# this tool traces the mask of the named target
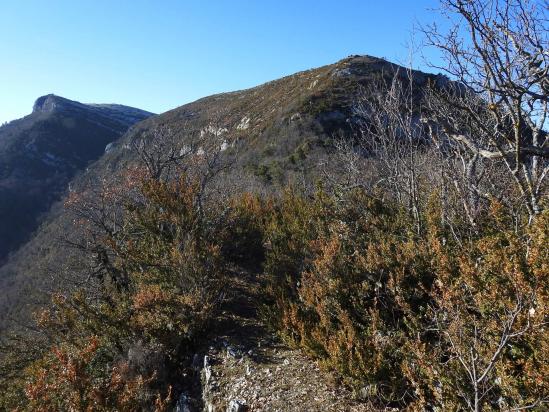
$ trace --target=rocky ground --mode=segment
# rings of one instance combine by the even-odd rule
[[[329,373],[321,369],[309,358],[297,350],[293,350],[267,339],[261,345],[242,354],[237,352],[235,356],[233,347],[229,346],[225,351],[214,351],[209,357],[211,374],[206,387],[207,408],[214,411],[234,410],[266,411],[367,411],[366,406],[353,400],[353,396],[348,390],[337,383]]]
[[[300,351],[284,345],[277,336],[269,332],[262,323],[258,314],[259,294],[256,294],[257,282],[242,273],[233,280],[226,306],[216,325],[218,336],[205,353],[196,356],[195,363],[201,374],[203,407],[207,412],[273,411],[371,411],[366,405],[355,400],[352,392],[341,384],[333,373],[322,368],[311,358]]]

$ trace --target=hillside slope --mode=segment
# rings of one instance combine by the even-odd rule
[[[84,104],[53,95],[47,95],[37,99],[30,115],[0,127],[0,266],[9,253],[17,249],[39,225],[42,216],[55,201],[59,199],[76,173],[103,154],[107,145],[119,138],[130,126],[152,115],[151,113],[130,107],[118,105],[102,105]]]
[[[127,150],[140,135],[161,128],[169,129],[176,147],[185,148],[194,136],[208,133],[221,136],[228,141],[236,144],[238,151],[237,165],[268,184],[283,184],[293,175],[306,173],[310,179],[317,176],[318,159],[330,151],[335,134],[349,135],[355,132],[361,119],[357,111],[358,104],[373,83],[391,80],[396,72],[406,81],[406,69],[378,58],[370,56],[351,56],[333,64],[301,72],[248,89],[209,96],[179,107],[143,123],[139,127],[123,137],[115,149],[100,159],[95,170],[111,170],[125,167],[135,161],[133,154]],[[429,80],[441,80],[439,76],[413,71],[413,81],[419,91]]]
[[[378,58],[367,56],[352,56],[334,64],[302,72],[249,89],[207,97],[151,118],[139,123],[118,140],[84,173],[71,182],[72,190],[78,191],[83,187],[117,175],[139,161],[133,144],[144,135],[158,140],[157,130],[169,134],[171,149],[176,153],[184,151],[196,137],[211,136],[224,139],[235,159],[225,191],[258,189],[276,191],[286,183],[297,180],[312,183],[321,176],[320,164],[333,153],[333,139],[336,134],[351,136],[360,120],[356,113],[356,105],[365,87],[382,79],[391,79],[396,71],[405,76],[405,69]],[[5,292],[0,298],[0,310],[5,313],[4,324],[8,318],[16,317],[32,296],[48,288],[51,273],[78,271],[79,264],[67,257],[72,251],[58,242],[60,238],[70,238],[72,234],[70,217],[57,205],[33,239],[18,251],[0,270],[0,286]],[[413,78],[418,87],[425,85],[428,79],[437,77],[414,71]]]

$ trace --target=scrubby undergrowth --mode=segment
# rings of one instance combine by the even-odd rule
[[[193,355],[205,336],[216,335],[208,328],[223,298],[228,266],[245,268],[259,276],[263,299],[262,318],[291,345],[303,348],[329,368],[336,370],[363,401],[380,408],[392,407],[416,410],[456,410],[468,408],[475,403],[485,409],[506,409],[540,404],[548,398],[549,348],[545,337],[547,332],[549,215],[543,212],[532,225],[517,229],[496,202],[482,218],[476,234],[456,238],[443,223],[435,197],[422,217],[422,233],[417,233],[415,222],[399,206],[359,190],[337,197],[320,191],[307,197],[289,188],[282,196],[265,199],[246,194],[204,208],[199,185],[186,175],[168,183],[133,172],[118,190],[105,190],[101,206],[86,204],[85,194],[67,202],[79,217],[76,222],[88,237],[82,247],[95,268],[93,284],[54,295],[51,307],[38,312],[33,342],[16,340],[3,353],[1,408],[23,410],[165,410],[173,406],[180,392],[193,383],[186,380]],[[120,212],[108,214],[106,204],[121,204]]]

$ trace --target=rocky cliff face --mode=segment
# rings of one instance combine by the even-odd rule
[[[137,108],[116,104],[85,104],[67,99],[53,94],[49,94],[38,98],[33,105],[33,114],[46,114],[56,112],[67,115],[72,113],[76,115],[85,112],[95,116],[101,117],[108,122],[118,122],[122,126],[128,127],[152,115],[152,113]]]

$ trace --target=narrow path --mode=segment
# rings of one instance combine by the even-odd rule
[[[208,403],[213,411],[226,411],[229,403],[234,400],[245,406],[241,410],[260,412],[293,411],[370,411],[365,405],[354,400],[351,392],[339,383],[330,372],[320,368],[315,361],[299,350],[289,348],[266,329],[259,319],[257,308],[261,298],[258,283],[245,273],[239,273],[232,278],[225,307],[212,331],[217,337],[207,353],[212,375],[208,379]]]

